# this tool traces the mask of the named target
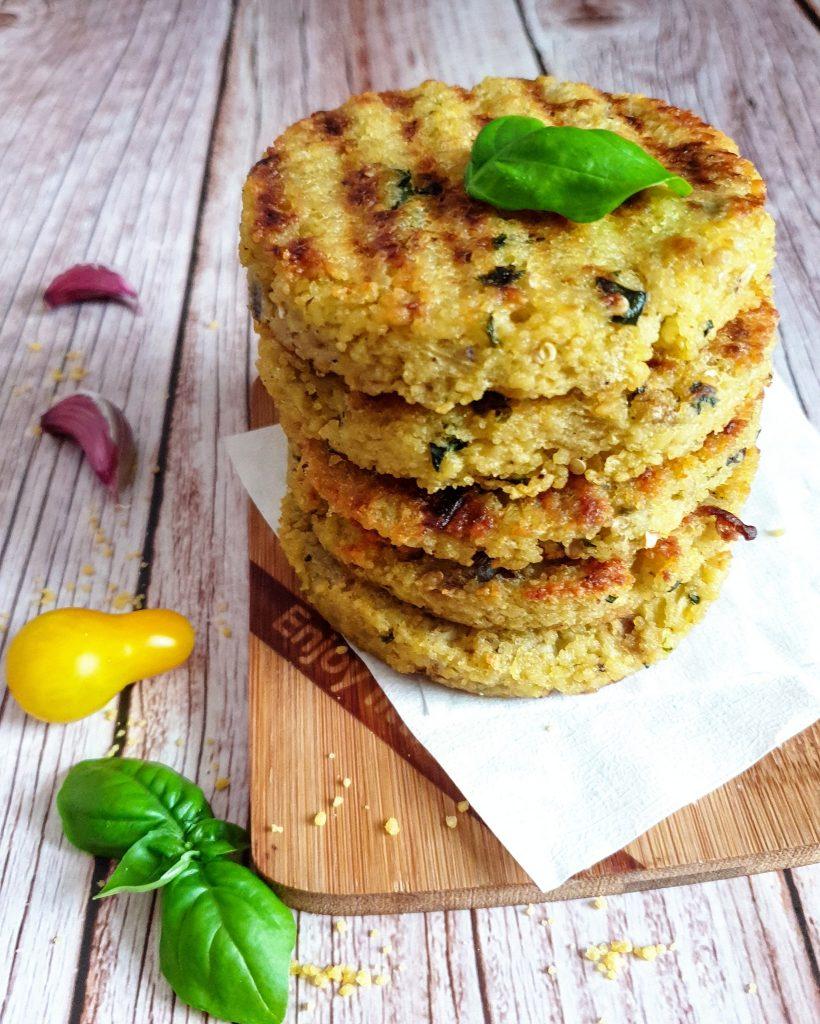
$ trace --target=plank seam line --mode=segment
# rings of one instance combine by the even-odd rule
[[[479,938],[477,912],[473,907],[469,910],[477,976],[481,1005],[485,1024],[491,1024],[492,1020],[491,1004],[490,1002],[486,967],[480,947]]]
[[[192,286],[199,260],[199,241],[211,177],[211,165],[213,146],[227,86],[227,75],[237,16],[236,0],[232,0],[227,31],[223,44],[219,79],[209,133],[192,239],[186,283],[170,370],[157,463],[160,468],[153,487],[146,524],[142,560],[145,564],[139,571],[135,594],[146,595],[151,583],[154,542],[164,495],[164,481],[174,407],[190,306]],[[83,1014],[96,924],[101,906],[93,897],[98,889],[97,882],[106,877],[108,860],[97,858],[92,878],[89,900],[82,929],[74,989],[67,1024],[81,1024]],[[118,731],[123,730],[116,756],[120,757],[128,738],[127,733],[131,690],[130,686],[120,695],[111,743],[116,741]]]
[[[817,959],[811,937],[809,926],[798,890],[794,881],[792,869],[784,869],[783,874],[789,894],[792,906],[811,968],[813,978],[818,989],[820,989],[820,966]]]
[[[794,0],[797,6],[803,14],[816,29],[820,30],[820,16],[814,8],[810,0]]]
[[[535,40],[523,8],[523,4],[522,0],[513,0],[523,31],[538,66],[539,70],[542,75],[548,75],[550,72],[546,65],[541,51]]]

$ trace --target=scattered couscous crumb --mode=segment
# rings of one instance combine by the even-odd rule
[[[343,797],[338,795],[333,798],[331,803],[331,807],[335,809],[342,806],[343,802]]]
[[[450,829],[454,829],[457,827],[458,821],[457,817],[454,815],[447,815],[444,820],[446,826]]]
[[[400,825],[398,821],[395,817],[390,817],[385,820],[383,827],[386,833],[391,836],[396,836],[400,830]]]
[[[784,535],[786,531],[781,527],[770,529],[766,530],[767,535],[773,537],[780,537]]]
[[[35,438],[41,436],[43,432],[42,428],[39,423],[35,423],[30,427],[28,432],[30,436],[35,437]]]
[[[229,787],[230,783],[229,778],[225,777],[220,777],[215,780],[214,786],[217,791],[221,791]]]
[[[371,939],[375,939],[379,937],[380,935],[379,931],[376,929],[371,929],[368,934]]]
[[[28,350],[32,352],[37,352],[41,351],[43,347],[42,343],[34,341],[35,342],[29,342],[27,345]]]
[[[347,997],[353,994],[356,990],[355,986],[350,983],[346,983],[341,985],[338,991],[338,994],[343,997]]]
[[[387,984],[389,980],[387,976],[381,973],[377,973],[373,978],[373,983],[378,986],[383,986]]]
[[[113,597],[111,601],[111,606],[113,610],[119,611],[132,608],[135,603],[136,599],[135,595],[127,592],[120,592]]]
[[[327,756],[328,758],[329,759],[334,760],[336,756],[335,752],[329,752]]]
[[[534,905],[530,903],[526,905],[524,912],[525,915],[529,917],[533,916],[535,910]]]
[[[214,331],[218,330],[219,326],[219,322],[216,320],[212,320],[207,325],[208,329]]]
[[[66,360],[70,362],[75,362],[80,360],[83,356],[83,352],[79,350],[70,350],[66,355]]]
[[[552,977],[556,976],[557,970],[554,965],[549,965],[546,969],[547,974]]]
[[[233,634],[231,626],[224,625],[220,625],[220,631],[223,637],[227,638],[231,638]]]
[[[323,810],[319,810],[314,816],[313,821],[314,825],[318,827],[322,827],[326,824],[327,820],[327,813]]]
[[[178,747],[183,747],[184,743],[185,742],[183,737],[178,737],[175,741],[175,745]]]
[[[746,988],[746,992],[751,995],[757,994],[758,989],[757,984],[753,981],[747,984]]]
[[[271,824],[270,827],[270,831],[273,833],[283,833],[284,829],[283,825]]]
[[[46,605],[56,603],[56,595],[54,591],[46,587],[41,590],[39,594],[34,596],[33,601],[42,605]]]
[[[334,923],[334,927],[336,931],[343,934],[348,931],[348,925],[346,921],[342,919],[337,919]]]
[[[81,367],[75,367],[70,370],[68,375],[70,380],[77,381],[83,381],[87,375],[88,377],[88,371]]]
[[[601,896],[597,896],[591,901],[591,905],[594,909],[601,910],[606,909],[608,905],[606,898]]]
[[[342,780],[342,784],[344,788],[348,788],[351,786],[352,780],[348,777],[344,777]]]
[[[469,810],[470,806],[469,802],[466,800],[460,800],[456,806],[457,810],[461,813],[465,813]]]
[[[103,716],[107,721],[112,721],[116,718],[116,713],[114,709],[108,708],[103,711]]]
[[[92,576],[95,574],[95,570],[93,566],[89,564],[86,564],[81,567],[81,574],[88,576]]]
[[[615,980],[620,969],[623,965],[623,957],[629,954],[638,959],[651,962],[671,950],[673,943],[668,946],[662,943],[642,946],[635,946],[627,939],[615,939],[608,942],[589,946],[583,951],[584,958],[595,964],[596,970],[609,980]]]
[[[65,375],[63,371],[58,368],[54,368],[51,372],[50,376],[53,381],[58,383],[63,381],[65,379]]]
[[[118,752],[120,748],[120,744],[114,742],[109,748],[103,756],[107,758],[113,757]]]
[[[368,987],[371,985],[372,979],[370,971],[366,969],[361,969],[356,972],[355,978],[356,984],[362,987]]]
[[[313,1010],[314,1006],[313,1002],[309,1001],[304,1001],[299,1004],[299,1010],[303,1012],[310,1012]]]
[[[347,647],[344,645],[337,645],[334,649],[335,653],[342,654],[347,653]]]

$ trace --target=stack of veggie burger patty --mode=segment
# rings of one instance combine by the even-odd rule
[[[614,95],[545,77],[534,80],[487,79],[471,91],[430,81],[408,91],[364,94],[291,126],[252,169],[245,186],[240,245],[259,342],[259,374],[274,399],[291,446],[288,488],[279,537],[310,602],[350,639],[403,671],[422,671],[448,685],[484,694],[533,695],[594,690],[668,654],[717,595],[736,538],[755,534],[738,517],[757,463],[756,440],[763,390],[769,380],[777,319],[771,291],[774,233],[761,178],[729,138],[688,112],[642,96]],[[589,147],[614,134],[637,145],[685,187],[643,186],[595,220],[568,219],[557,205],[507,209],[503,198],[475,198],[464,182],[478,134],[493,130],[499,118],[536,132],[552,125],[594,130],[577,136]],[[501,192],[517,151],[508,145],[492,187]],[[585,186],[578,175],[574,206]]]

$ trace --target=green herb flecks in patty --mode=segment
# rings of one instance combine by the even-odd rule
[[[467,447],[470,443],[454,436],[448,436],[441,443],[431,442],[428,444],[432,466],[437,473],[440,469],[445,455],[450,452],[457,452]]]
[[[610,316],[610,322],[627,325],[635,325],[644,309],[648,295],[645,291],[629,288],[615,281],[602,277],[596,277],[596,283],[599,289],[609,298],[618,297],[626,303],[622,311]]]

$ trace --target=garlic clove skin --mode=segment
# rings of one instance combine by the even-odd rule
[[[118,302],[131,308],[135,313],[139,311],[137,291],[119,274],[101,265],[93,264],[79,264],[71,267],[53,279],[44,292],[44,301],[49,308],[55,308],[63,305],[96,300],[105,300]]]
[[[98,393],[90,391],[79,391],[56,403],[41,417],[40,424],[43,431],[54,436],[69,438],[80,446],[96,475],[116,500],[133,479],[136,467],[136,449],[131,428],[122,410]]]

